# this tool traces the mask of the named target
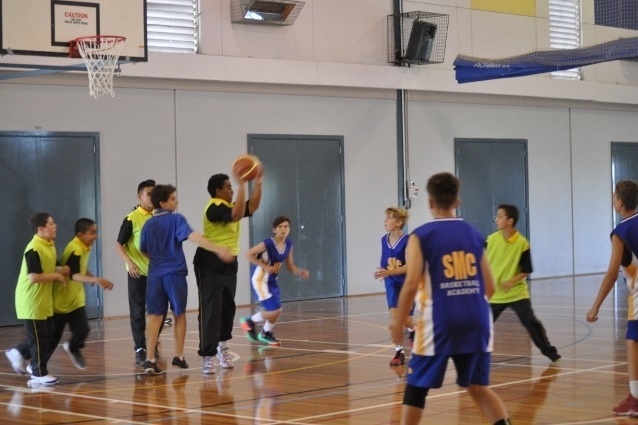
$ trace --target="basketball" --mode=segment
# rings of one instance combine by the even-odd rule
[[[233,163],[232,168],[233,174],[239,177],[243,181],[251,181],[255,179],[259,173],[261,169],[261,163],[258,157],[254,155],[250,154],[243,154],[238,156]]]

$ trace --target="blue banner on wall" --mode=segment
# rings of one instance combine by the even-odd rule
[[[495,60],[459,55],[454,62],[455,73],[457,82],[463,83],[531,75],[548,72],[566,70],[593,64],[622,59],[629,59],[638,58],[638,36],[629,38],[624,38],[588,47],[572,49],[561,49],[533,52],[528,54]]]

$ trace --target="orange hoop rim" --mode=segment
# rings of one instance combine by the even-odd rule
[[[114,35],[94,35],[90,36],[84,36],[73,39],[74,42],[78,43],[82,41],[96,39],[94,40],[101,39],[114,39],[115,42],[122,42],[126,40],[126,37],[122,36]]]
[[[74,58],[80,58],[79,45],[87,41],[93,41],[96,43],[100,43],[103,38],[105,42],[106,41],[112,42],[113,46],[126,41],[126,37],[117,35],[93,35],[89,36],[84,36],[75,38],[69,41],[69,57]]]

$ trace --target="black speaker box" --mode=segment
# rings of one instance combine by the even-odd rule
[[[422,62],[428,62],[432,52],[434,40],[437,29],[437,25],[426,21],[418,20],[414,20],[406,50],[405,58],[411,61]]]

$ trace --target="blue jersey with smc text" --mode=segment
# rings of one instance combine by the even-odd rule
[[[492,351],[493,333],[491,311],[486,297],[481,267],[481,261],[484,251],[485,239],[476,229],[458,217],[446,219],[436,219],[417,228],[413,233],[419,238],[424,260],[424,279],[420,284],[415,298],[416,306],[414,317],[416,321],[416,330],[413,353],[424,356],[433,355],[450,355]]]
[[[394,270],[406,264],[405,253],[408,239],[408,235],[404,234],[396,241],[394,245],[390,245],[390,233],[386,233],[381,240],[381,247],[382,245],[380,267],[383,269]],[[385,278],[385,283],[394,283],[402,285],[405,279],[405,274],[398,275],[392,275]]]

